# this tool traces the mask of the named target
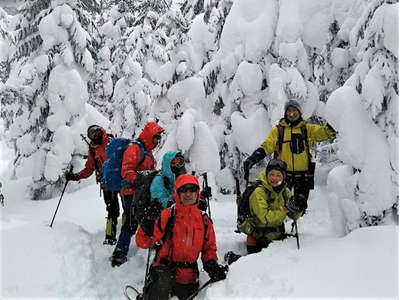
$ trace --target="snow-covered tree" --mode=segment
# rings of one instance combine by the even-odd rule
[[[87,126],[85,104],[88,98],[87,87],[83,76],[88,72],[93,72],[93,62],[91,54],[88,49],[90,37],[79,21],[79,16],[83,16],[79,3],[66,1],[26,1],[22,8],[20,26],[16,31],[17,43],[17,48],[13,56],[15,62],[9,78],[1,90],[0,95],[3,106],[2,115],[6,117],[6,128],[9,140],[14,143],[15,153],[14,173],[17,177],[32,176],[33,182],[29,188],[30,198],[35,199],[51,198],[61,187],[64,181],[63,173],[71,163],[73,155],[86,153],[85,146],[79,138],[79,133],[83,133]]]
[[[349,34],[350,52],[355,62],[353,74],[348,78],[343,87],[333,93],[328,102],[327,112],[339,131],[338,146],[338,156],[345,165],[341,170],[347,167],[345,175],[340,179],[335,174],[340,171],[332,171],[331,188],[341,185],[347,180],[346,186],[348,194],[344,196],[336,188],[334,195],[342,206],[347,232],[359,226],[377,225],[385,222],[385,218],[392,213],[392,206],[397,207],[398,199],[398,52],[398,30],[393,26],[398,20],[398,1],[371,1],[365,3],[359,16]],[[337,102],[347,106],[348,110],[357,114],[346,117],[347,113],[339,119],[335,114],[337,109]],[[351,132],[352,139],[348,136]]]

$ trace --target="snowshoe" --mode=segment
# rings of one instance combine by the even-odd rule
[[[116,249],[111,257],[111,263],[112,267],[119,266],[126,262],[127,260],[127,258],[126,253],[118,249]]]
[[[230,265],[234,262],[238,260],[241,256],[241,255],[236,254],[232,251],[227,251],[229,252],[225,253],[224,258],[225,262],[229,265]]]

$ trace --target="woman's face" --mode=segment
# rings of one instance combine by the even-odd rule
[[[290,105],[286,111],[286,118],[291,122],[293,122],[297,121],[300,117],[300,112],[295,108],[291,106]]]
[[[267,181],[272,187],[276,187],[282,184],[283,180],[284,180],[284,176],[283,175],[280,171],[276,170],[272,170],[268,172],[267,177]]]

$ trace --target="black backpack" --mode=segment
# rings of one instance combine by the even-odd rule
[[[150,205],[151,201],[151,194],[150,190],[151,184],[155,176],[161,176],[159,170],[148,170],[144,171],[139,171],[137,177],[135,181],[136,190],[134,195],[133,208],[134,213],[135,217],[139,222],[139,223],[143,220],[147,213],[147,209]]]

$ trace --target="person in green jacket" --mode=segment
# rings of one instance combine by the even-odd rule
[[[295,221],[301,214],[301,209],[298,207],[293,199],[291,191],[287,188],[285,182],[287,165],[284,161],[277,159],[271,159],[265,170],[260,172],[257,180],[258,185],[249,196],[249,203],[250,215],[239,227],[240,231],[247,234],[246,244],[248,254],[259,253],[263,248],[267,248],[272,241],[286,239],[284,221],[287,216]],[[226,261],[229,265],[241,257],[230,250],[224,257]]]
[[[293,191],[298,205],[303,209],[303,215],[308,206],[307,201],[310,190],[314,188],[314,178],[315,164],[312,160],[310,150],[316,142],[326,141],[335,137],[335,132],[329,124],[325,126],[310,123],[303,120],[300,105],[296,100],[290,100],[285,104],[284,111],[284,117],[280,120],[278,125],[273,128],[259,148],[258,148],[243,162],[244,176],[246,181],[248,181],[249,171],[253,165],[265,158],[267,154],[283,161],[287,164],[286,181],[288,188]]]

